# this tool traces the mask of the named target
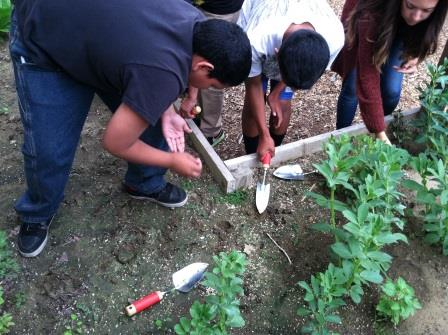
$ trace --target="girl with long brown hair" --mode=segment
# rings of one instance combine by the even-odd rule
[[[343,82],[337,108],[337,129],[349,126],[352,122],[359,102],[361,114],[368,129],[382,140],[389,142],[385,132],[384,115],[391,114],[398,104],[400,98],[403,75],[415,72],[418,64],[437,50],[437,39],[445,21],[448,5],[448,0],[346,0],[341,18],[347,35],[345,45],[332,68],[342,76]]]

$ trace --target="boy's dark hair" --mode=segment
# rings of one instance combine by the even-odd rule
[[[328,45],[323,37],[315,31],[305,29],[301,29],[292,33],[281,45],[278,55],[278,62],[282,78],[286,85],[294,89],[299,89],[304,90],[312,87],[324,72],[328,65],[330,57],[330,53]]]
[[[210,78],[215,78],[220,82],[226,85],[235,86],[239,84],[245,80],[250,72],[251,64],[251,48],[249,40],[245,32],[237,25],[223,20],[215,19],[208,20],[199,22],[195,25],[193,35],[193,53],[201,56],[214,65],[214,69],[209,74]]]

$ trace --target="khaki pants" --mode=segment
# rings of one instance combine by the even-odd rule
[[[199,94],[199,104],[202,109],[200,127],[205,137],[216,137],[222,128],[222,115],[224,95],[224,90],[220,89],[210,88],[205,90],[201,90]],[[235,24],[239,16],[239,11],[229,14],[222,15],[214,14],[202,10],[203,14],[210,19],[221,19]]]

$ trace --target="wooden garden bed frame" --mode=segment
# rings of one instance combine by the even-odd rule
[[[261,167],[256,154],[246,155],[223,161],[218,155],[208,142],[200,130],[192,120],[187,120],[188,124],[193,131],[190,136],[193,145],[211,171],[212,175],[225,193],[230,193],[242,188],[246,188],[253,185],[252,176],[253,176],[252,167]],[[300,140],[276,147],[276,151],[275,156],[272,160],[272,166],[279,165],[284,162],[302,157],[322,150],[323,144],[332,136],[338,137],[344,134],[351,135],[357,135],[369,133],[363,122],[341,129]],[[413,108],[409,110],[401,113],[404,120],[408,120],[416,117],[421,108]],[[448,56],[448,43],[447,41],[438,64],[442,63],[444,58]],[[393,121],[394,115],[385,116],[385,123],[388,125]]]
[[[223,161],[206,139],[200,130],[192,120],[186,120],[192,131],[190,138],[195,149],[201,156],[205,163],[209,168],[212,175],[225,193],[230,193],[242,188],[250,187],[253,183],[252,178],[253,175],[252,168],[261,166],[256,154],[245,155]],[[338,137],[342,135],[357,135],[369,133],[363,122],[352,126],[289,143],[276,147],[275,157],[272,159],[271,166],[277,166],[284,162],[296,159],[322,150],[323,145],[331,136]],[[401,112],[402,120],[408,120],[416,117],[420,111],[420,108],[414,108],[407,111]],[[394,120],[394,115],[385,116],[385,123],[388,125]]]

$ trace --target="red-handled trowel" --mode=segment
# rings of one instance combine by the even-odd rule
[[[256,192],[256,208],[260,214],[264,212],[267,207],[269,201],[270,189],[270,184],[266,184],[266,177],[268,169],[270,166],[271,159],[271,155],[268,151],[262,158],[261,161],[264,171],[262,183],[258,182]]]
[[[176,272],[172,275],[173,287],[171,290],[165,291],[155,291],[135,301],[130,305],[126,307],[126,312],[128,316],[132,316],[160,302],[166,294],[176,291],[176,290],[184,293],[189,292],[204,276],[205,271],[208,266],[208,263],[192,263]]]

